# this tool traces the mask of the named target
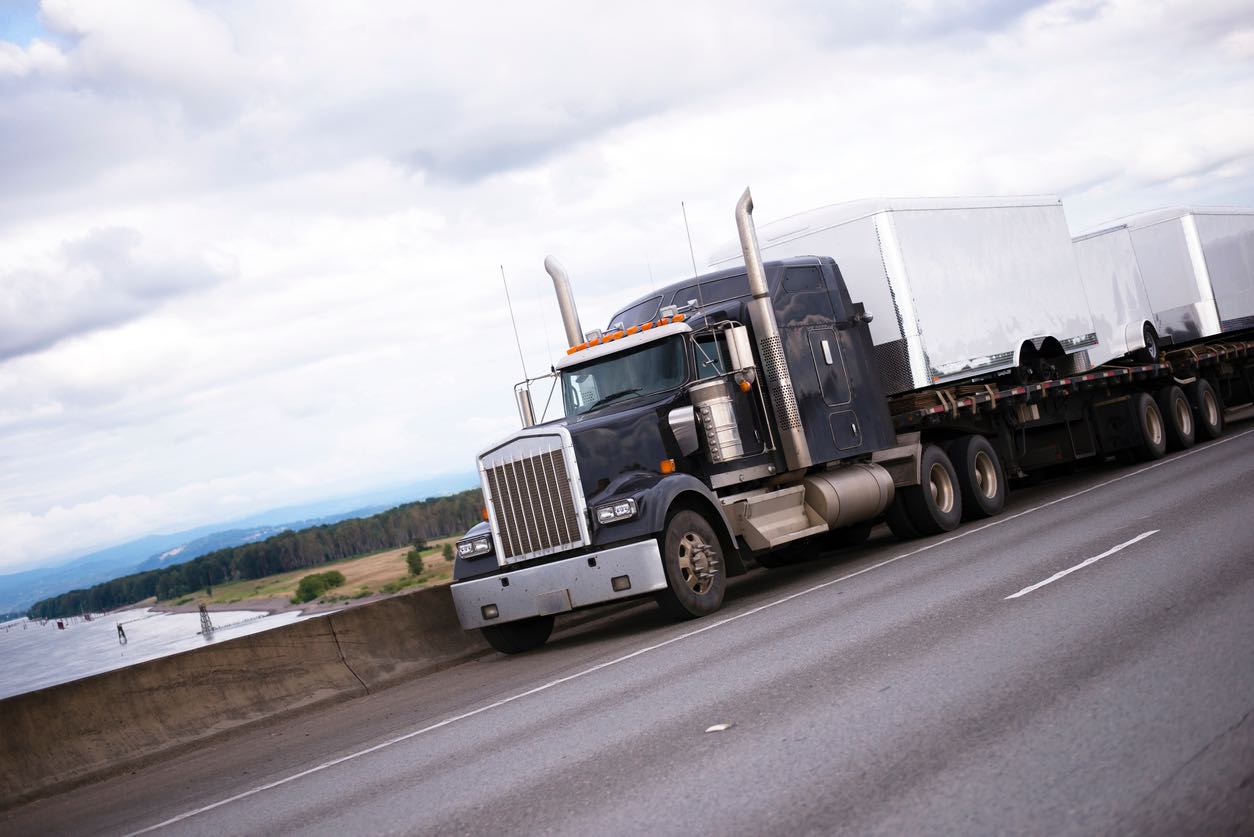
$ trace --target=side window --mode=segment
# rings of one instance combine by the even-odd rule
[[[784,282],[784,287],[787,292],[794,293],[805,291],[820,290],[824,287],[819,267],[795,267],[789,269],[785,275]]]
[[[566,405],[566,415],[573,415],[595,402],[599,397],[597,384],[595,376],[589,373],[567,376],[566,381],[566,388],[563,394]]]
[[[662,297],[658,295],[647,299],[631,307],[620,312],[613,317],[608,325],[612,326],[620,322],[626,327],[637,325],[654,320],[660,308]]]
[[[683,288],[676,292],[672,298],[670,304],[681,307],[685,306],[691,301],[695,302],[698,298],[697,289],[696,285]]]
[[[730,370],[730,359],[725,340],[720,336],[706,334],[695,338],[693,342],[694,349],[696,376],[699,381],[725,374]]]

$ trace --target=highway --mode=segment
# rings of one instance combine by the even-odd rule
[[[934,538],[900,543],[878,528],[870,545],[773,572],[756,570],[731,584],[724,610],[706,619],[676,625],[647,603],[563,630],[540,652],[509,658],[496,654],[394,688],[211,743],[134,771],[0,814],[2,833],[323,834],[376,833],[489,834],[1254,834],[1254,425],[1234,424],[1223,439],[1145,466],[1091,468],[1011,494],[1005,515]]]

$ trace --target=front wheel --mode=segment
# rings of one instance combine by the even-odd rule
[[[709,522],[699,513],[684,509],[671,517],[661,540],[662,558],[668,588],[656,593],[656,600],[664,612],[676,619],[689,619],[713,613],[721,606],[726,586],[725,562],[720,542]]]
[[[544,645],[549,638],[554,626],[555,616],[549,615],[532,617],[507,623],[481,628],[481,632],[487,642],[496,650],[506,654],[516,654],[525,652]]]

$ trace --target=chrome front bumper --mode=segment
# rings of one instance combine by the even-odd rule
[[[635,596],[665,588],[666,581],[658,545],[654,539],[491,576],[455,583],[451,589],[459,620],[463,628],[470,629],[499,624],[535,616],[555,614],[590,605]],[[627,576],[630,586],[625,589],[615,590],[613,580]],[[495,607],[499,616],[489,619],[484,617],[484,607]]]

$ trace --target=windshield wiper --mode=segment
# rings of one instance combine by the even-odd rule
[[[598,407],[620,398],[640,392],[644,387],[639,386],[614,392],[607,395],[599,399],[591,405],[588,409],[588,412]]]

